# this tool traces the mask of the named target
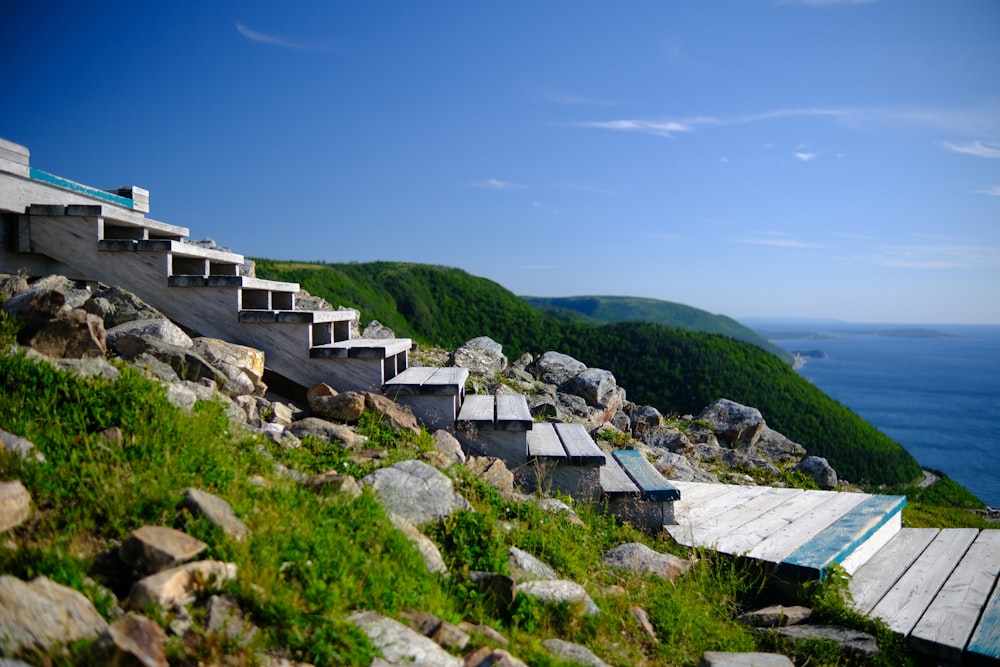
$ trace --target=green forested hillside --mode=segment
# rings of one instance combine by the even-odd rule
[[[713,314],[703,310],[682,304],[649,298],[609,296],[540,297],[527,296],[522,298],[541,310],[564,320],[578,322],[583,321],[596,324],[636,321],[651,322],[688,330],[719,334],[754,344],[791,363],[793,358],[788,352],[770,342],[758,333],[727,316]]]
[[[813,454],[826,457],[842,476],[852,481],[876,484],[900,484],[912,482],[920,473],[918,464],[903,448],[794,372],[787,363],[751,344],[723,336],[687,331],[650,322],[625,322],[601,325],[563,321],[541,312],[501,286],[458,269],[427,265],[386,262],[338,264],[318,264],[256,260],[259,277],[299,282],[304,289],[335,304],[360,308],[364,322],[375,318],[401,334],[429,344],[450,348],[483,334],[501,343],[509,356],[555,350],[574,356],[590,366],[612,370],[632,401],[655,406],[667,414],[698,413],[706,404],[723,397],[759,408],[770,426],[805,446]]]

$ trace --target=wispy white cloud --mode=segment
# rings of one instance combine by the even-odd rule
[[[794,152],[794,157],[799,160],[805,162],[811,161],[817,157],[817,153],[807,152]]]
[[[980,245],[960,244],[912,244],[886,247],[864,258],[873,263],[890,268],[936,270],[994,268],[1000,267],[1000,248]]]
[[[941,147],[952,152],[986,158],[1000,159],[1000,144],[979,141],[975,141],[963,143],[947,142],[941,142]]]
[[[292,40],[282,36],[268,34],[252,30],[241,23],[237,22],[235,27],[239,33],[250,40],[256,42],[293,50],[321,53],[328,52],[331,50],[329,46],[314,44]]]
[[[975,191],[980,194],[984,194],[994,196],[1000,196],[1000,185],[995,185]]]
[[[621,119],[623,120],[599,121],[575,123],[579,126],[626,132],[643,133],[668,138],[677,133],[694,132],[694,127],[689,124],[673,121],[656,121],[632,119]]]
[[[784,233],[776,231],[758,231],[755,238],[734,239],[736,243],[747,245],[755,245],[781,248],[796,249],[802,249],[817,248],[821,246],[817,243],[788,238]]]
[[[519,189],[525,187],[525,186],[509,181],[505,181],[494,178],[491,178],[481,181],[469,183],[464,187],[473,188],[498,190]]]

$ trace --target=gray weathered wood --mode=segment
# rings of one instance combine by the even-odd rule
[[[975,539],[979,531],[975,529],[947,529],[940,532],[931,543],[872,610],[871,615],[880,618],[895,632],[905,636],[909,634],[952,572],[954,567]]]
[[[987,601],[1000,573],[1000,530],[986,530],[981,532],[965,554],[912,631],[911,639],[918,642],[926,649],[949,660],[961,660],[963,650],[974,632],[980,613]]]
[[[565,460],[567,456],[566,452],[553,424],[547,423],[535,424],[527,434],[527,454],[529,462],[539,459]]]
[[[640,493],[639,489],[631,479],[625,472],[611,454],[606,452],[605,455],[605,465],[601,467],[600,476],[601,489],[604,494],[608,496],[612,496],[625,495],[638,497]]]
[[[485,395],[467,395],[462,406],[457,421],[466,423],[480,429],[488,428],[492,429],[495,419],[495,402],[493,396]]]
[[[803,491],[799,489],[778,489],[762,487],[761,492],[738,505],[734,506],[715,516],[707,518],[698,525],[696,534],[698,541],[702,544],[715,544],[723,536],[742,529],[744,525],[760,515],[786,502]],[[685,491],[681,490],[681,502],[686,501]]]
[[[940,532],[937,528],[908,529],[904,528],[881,550],[855,572],[850,581],[849,588],[851,595],[853,608],[860,613],[867,614],[895,584],[898,580]]]
[[[612,452],[613,456],[629,476],[640,489],[642,500],[647,501],[663,502],[680,500],[680,492],[666,480],[638,450],[632,449],[625,449]]]
[[[569,461],[573,465],[588,465],[599,466],[604,464],[605,459],[604,454],[588,434],[585,427],[581,424],[555,423],[555,429],[561,440]]]
[[[992,659],[994,661],[1000,661],[1000,582],[997,582],[992,595],[983,609],[979,622],[967,647],[968,654]]]
[[[524,431],[530,430],[533,425],[533,419],[524,396],[519,394],[500,394],[495,396],[496,408],[496,429],[501,430]]]
[[[737,533],[731,533],[720,537],[718,544],[727,553],[740,554],[744,553],[758,559],[776,563],[790,550],[789,539],[794,537],[794,530],[789,526],[797,526],[801,519],[830,500],[832,492],[816,491],[804,491],[776,507],[763,513],[755,519],[743,525]]]

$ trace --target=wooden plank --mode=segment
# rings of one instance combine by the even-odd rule
[[[895,632],[904,636],[909,634],[951,573],[958,562],[978,535],[978,529],[949,529],[941,531],[931,543],[872,610],[871,615],[881,619]]]
[[[458,417],[458,421],[474,425],[479,428],[488,428],[492,430],[495,418],[495,402],[493,396],[485,395],[468,395],[463,403]]]
[[[587,465],[600,466],[605,464],[604,453],[594,442],[582,424],[569,424],[561,423],[554,425],[569,459],[569,464],[578,466]]]
[[[410,367],[388,380],[385,384],[385,391],[394,395],[407,394],[418,394],[422,385],[435,373],[436,369],[433,367]]]
[[[501,430],[507,430],[522,431],[531,429],[534,421],[524,396],[519,394],[500,394],[495,396],[496,406],[496,429]]]
[[[787,550],[787,532],[788,528],[822,505],[830,501],[835,494],[833,492],[810,490],[801,493],[743,525],[738,533],[731,533],[720,538],[718,546],[725,549],[726,553],[747,554],[755,558],[777,563]]]
[[[600,468],[600,481],[602,493],[608,496],[622,496],[622,495],[639,497],[639,489],[610,453],[605,452],[605,465]]]
[[[441,367],[435,369],[435,373],[424,383],[425,385],[442,386],[451,386],[455,385],[463,388],[469,375],[469,369],[462,367]]]
[[[780,564],[791,554],[825,530],[839,518],[859,504],[872,497],[868,494],[829,492],[819,492],[826,494],[824,501],[797,517],[793,525],[787,525],[775,531],[765,540],[756,546],[749,555],[753,557]]]
[[[663,478],[647,459],[638,450],[632,449],[614,450],[612,454],[627,474],[640,489],[643,500],[656,502],[675,501],[680,499],[680,494],[678,490]]]
[[[921,529],[904,529],[891,539],[889,543],[853,574],[849,586],[853,608],[860,613],[868,614],[871,610],[892,587],[940,532],[939,528],[923,528]]]
[[[527,434],[527,453],[529,462],[539,459],[550,459],[565,460],[567,455],[553,424],[541,423],[535,425]]]
[[[991,658],[995,661],[1000,661],[1000,580],[994,586],[994,590],[981,615],[980,619],[967,648],[969,654]]]
[[[1000,572],[1000,530],[984,530],[975,540],[912,631],[911,638],[936,654],[950,660],[961,660],[962,654],[974,631],[980,614],[988,599]]]
[[[756,487],[714,484],[705,484],[692,489],[685,485],[679,485],[682,499],[674,504],[675,523],[667,529],[675,540],[684,545],[694,547],[713,547],[714,543],[703,542],[700,538],[700,526],[710,523],[713,517],[723,513],[762,492],[762,487]]]
[[[895,496],[875,495],[864,500],[839,517],[810,540],[783,559],[784,564],[815,572],[821,575],[831,564],[839,564],[902,510],[906,502],[906,496]]]
[[[697,534],[698,542],[702,544],[714,544],[725,535],[741,529],[741,527],[762,514],[771,510],[804,492],[800,489],[780,489],[763,487],[762,492],[744,502],[700,523]],[[681,498],[686,499],[685,491],[681,490]]]

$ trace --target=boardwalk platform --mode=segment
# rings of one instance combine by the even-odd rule
[[[850,574],[851,603],[858,612],[882,619],[895,633],[909,638],[919,649],[947,660],[972,664],[1000,664],[1000,530],[954,529],[902,529],[900,520],[905,497],[833,492],[674,482],[682,497],[674,505],[675,524],[664,527],[681,544],[759,560],[805,579],[818,578],[834,563]]]

